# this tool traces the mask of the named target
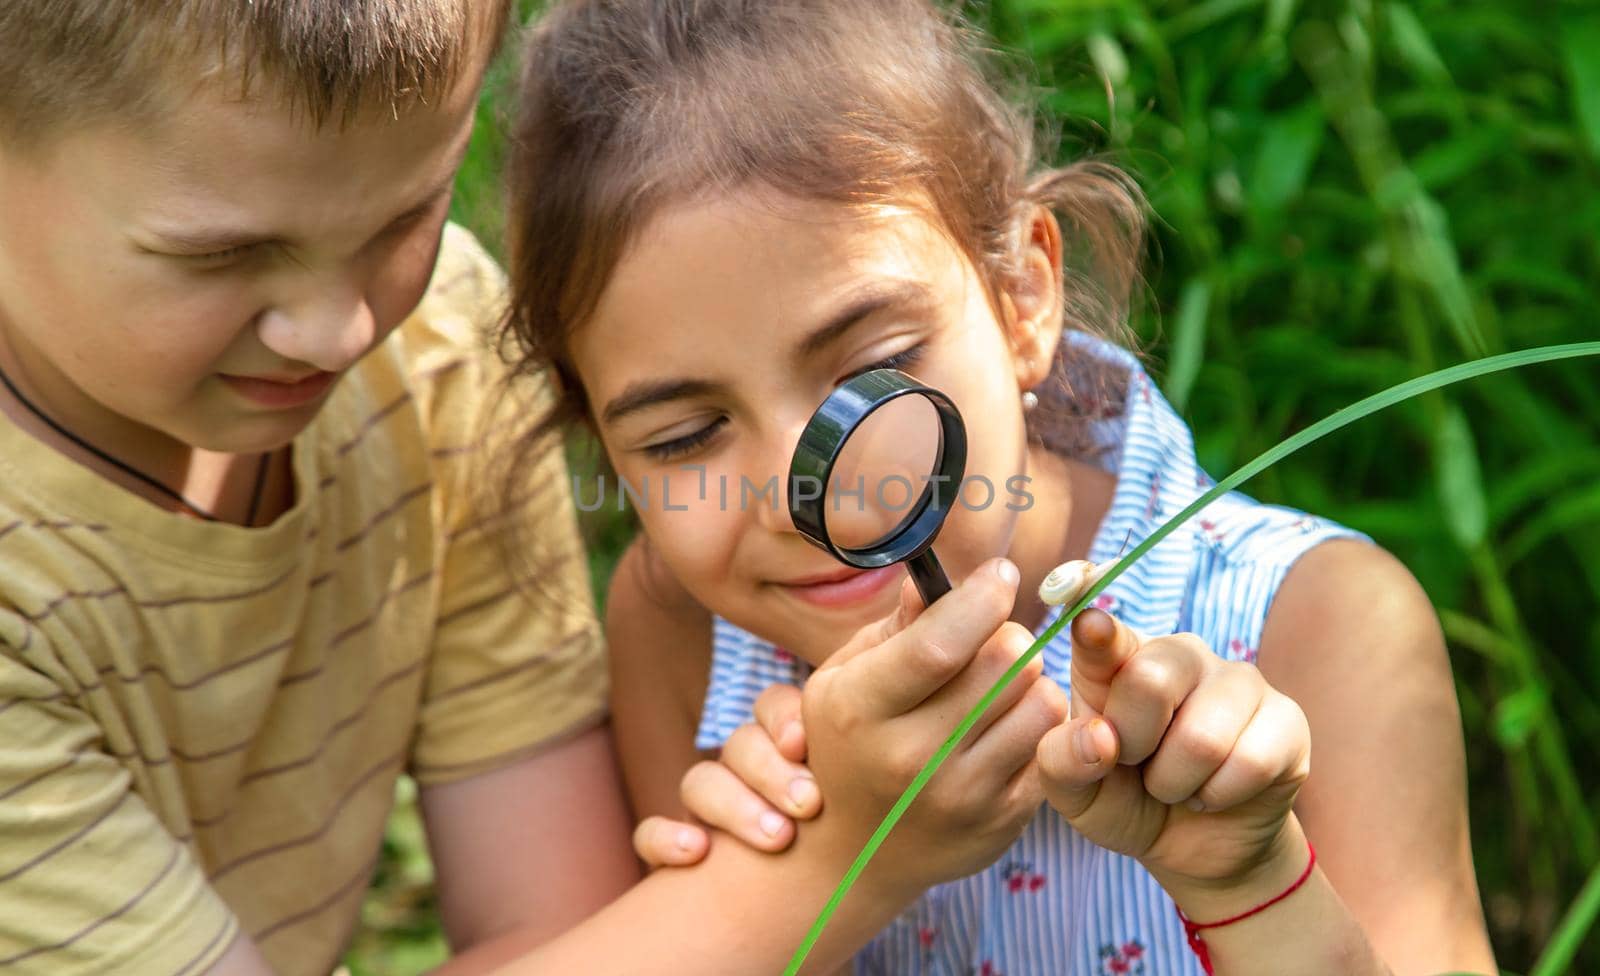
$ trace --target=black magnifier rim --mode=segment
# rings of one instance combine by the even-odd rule
[[[922,384],[899,370],[885,368],[862,373],[836,388],[817,409],[803,431],[791,462],[787,496],[791,518],[801,534],[845,563],[863,569],[879,568],[916,557],[931,545],[958,494],[968,452],[964,424],[954,403],[940,391]],[[826,527],[827,486],[844,444],[866,418],[888,402],[909,395],[923,396],[933,404],[940,422],[940,442],[933,472],[942,480],[929,482],[916,503],[917,513],[905,517],[892,535],[868,547],[844,548],[832,542]],[[804,497],[799,489],[807,478],[814,478],[820,492],[817,498]]]

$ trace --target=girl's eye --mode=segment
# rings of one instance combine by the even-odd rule
[[[645,446],[641,450],[648,456],[659,461],[667,461],[688,454],[709,442],[729,420],[726,416],[718,418],[710,424],[687,435],[664,442]]]
[[[839,383],[844,383],[866,372],[884,368],[903,369],[914,364],[919,361],[925,350],[924,344],[919,343],[902,351],[853,371],[842,378]]]

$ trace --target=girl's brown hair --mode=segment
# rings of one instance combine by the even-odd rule
[[[651,216],[673,201],[757,185],[796,198],[871,204],[921,201],[980,273],[993,301],[1017,282],[1022,233],[1036,204],[1052,208],[1064,226],[1066,326],[1127,342],[1126,317],[1142,248],[1145,207],[1133,180],[1116,168],[1094,160],[1040,170],[1032,114],[1001,94],[994,54],[958,15],[923,0],[575,0],[555,5],[529,35],[509,172],[509,264],[514,298],[503,337],[517,374],[553,369],[560,384],[556,408],[528,430],[513,457],[533,458],[535,442],[571,422],[592,419],[566,346],[595,307],[619,258]],[[1119,373],[1069,355],[1064,342],[1029,420],[1030,437],[1066,454],[1086,447],[1084,417],[1120,407]]]

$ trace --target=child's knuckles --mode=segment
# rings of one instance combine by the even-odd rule
[[[1008,669],[1020,658],[1024,655],[1031,645],[1032,637],[1026,630],[1015,624],[1008,622],[984,643],[978,652],[979,666],[987,670],[1002,671]],[[1036,658],[1027,665],[1031,667],[1037,660]],[[1041,668],[1043,662],[1037,662]]]
[[[1238,729],[1221,722],[1195,722],[1184,725],[1173,744],[1183,762],[1190,767],[1211,771],[1218,769],[1233,756],[1238,737]]]
[[[1029,690],[1029,697],[1038,702],[1044,716],[1051,726],[1058,726],[1067,719],[1070,708],[1070,697],[1055,681],[1042,675],[1042,663],[1040,663],[1041,673],[1036,675]]]
[[[1182,649],[1186,652],[1208,660],[1221,661],[1206,641],[1193,632],[1180,632],[1169,635],[1165,640]]]
[[[902,789],[920,772],[928,757],[920,743],[907,737],[895,737],[881,752],[884,765],[883,773],[889,783],[893,784],[896,790]]]
[[[1146,703],[1171,699],[1181,691],[1178,687],[1181,671],[1175,662],[1166,655],[1151,653],[1137,655],[1126,662],[1112,679],[1112,684],[1119,696],[1135,702]]]
[[[927,677],[947,680],[961,669],[966,662],[966,656],[946,642],[935,639],[925,633],[912,634],[909,630],[906,635],[908,642],[906,656],[911,667],[918,673]]]
[[[727,781],[728,770],[719,762],[712,760],[702,760],[690,767],[679,783],[679,797],[684,806],[703,819],[710,819],[723,805],[721,801],[726,799],[726,788],[731,785]]]
[[[758,696],[754,710],[758,722],[770,732],[777,733],[790,721],[799,718],[801,714],[801,693],[799,689],[787,684],[776,684],[768,687]]]
[[[1143,784],[1147,793],[1162,804],[1173,805],[1183,802],[1196,793],[1195,786],[1189,777],[1183,777],[1163,768],[1159,769],[1154,766],[1148,766],[1143,769]]]
[[[1295,757],[1274,748],[1263,746],[1237,748],[1228,760],[1228,783],[1251,795],[1261,793],[1284,775],[1286,768],[1294,764]]]
[[[1038,812],[1039,806],[1045,799],[1043,778],[1036,762],[1031,762],[1005,785],[999,796],[1000,818],[1009,829],[1032,819]]]
[[[722,759],[725,765],[746,784],[759,789],[764,788],[769,781],[786,777],[790,766],[778,753],[775,745],[766,730],[756,725],[747,723],[735,730],[724,745]]]
[[[1240,661],[1220,661],[1216,666],[1217,674],[1241,685],[1255,688],[1263,694],[1268,687],[1264,677],[1255,665]]]

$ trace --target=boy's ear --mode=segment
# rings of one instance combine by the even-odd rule
[[[1047,378],[1061,334],[1063,322],[1062,279],[1062,242],[1059,224],[1047,207],[1035,206],[1023,219],[1011,286],[1000,296],[1003,322],[1012,350],[1020,390],[1026,391],[1040,384]]]

